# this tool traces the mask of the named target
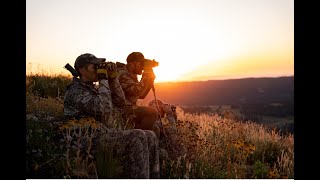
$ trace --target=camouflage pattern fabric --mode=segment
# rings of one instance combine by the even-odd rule
[[[126,99],[131,105],[124,107],[121,112],[126,120],[128,119],[125,117],[130,117],[130,120],[134,120],[133,121],[136,125],[140,123],[143,118],[147,116],[150,118],[150,121],[154,121],[158,118],[158,114],[155,110],[155,114],[151,109],[150,111],[150,107],[136,106],[138,99],[142,99],[146,97],[153,85],[154,77],[153,79],[154,75],[153,73],[147,73],[143,72],[140,82],[138,79],[137,75],[131,74],[127,69],[126,64],[118,62],[116,64],[118,73],[119,81],[123,90]],[[159,136],[159,127],[158,126],[154,126],[154,130]]]
[[[111,92],[109,84],[107,80],[100,80],[100,86],[97,90],[93,83],[84,83],[80,81],[80,79],[74,77],[72,83],[67,86],[67,90],[64,99],[64,115],[67,117],[74,117],[77,119],[88,116],[92,116],[96,118],[104,115],[108,116],[113,110],[113,105],[111,97]]]
[[[137,75],[131,74],[127,69],[125,64],[118,62],[115,64],[117,65],[117,69],[119,73],[119,81],[124,92],[126,98],[132,105],[136,105],[137,100],[145,98],[146,96],[149,92],[152,87],[153,83],[152,73],[143,73],[140,81],[138,81],[138,79]]]
[[[106,123],[107,126],[103,125],[100,135],[95,139],[93,144],[98,144],[110,150],[115,151],[117,155],[123,159],[122,164],[125,168],[124,175],[127,178],[160,178],[159,162],[158,141],[154,132],[150,131],[145,131],[137,129],[125,130],[116,129],[108,127],[109,123]],[[101,80],[97,89],[93,83],[84,83],[80,81],[80,79],[74,77],[72,83],[67,87],[67,91],[64,98],[64,112],[66,119],[74,117],[74,118],[78,119],[90,116],[99,121],[114,120],[113,114],[114,108],[114,104],[112,101],[112,96],[117,96],[120,103],[116,105],[120,107],[126,102],[123,99],[124,95],[120,88],[119,81],[116,80],[109,84],[108,80]],[[112,90],[110,87],[117,88]],[[112,91],[114,95],[111,96]]]
[[[104,128],[106,133],[103,132],[99,140],[99,144],[103,146],[107,150],[112,150],[117,157],[121,157],[121,161],[124,169],[123,174],[124,177],[139,178],[160,178],[159,156],[158,141],[156,136],[154,132],[147,130],[134,129],[122,131],[122,130]]]
[[[125,95],[120,84],[119,79],[118,77],[117,77],[110,80],[109,79],[109,83],[111,91],[112,101],[115,106],[120,109],[121,109],[125,106],[129,104],[131,104],[130,103],[126,101]]]

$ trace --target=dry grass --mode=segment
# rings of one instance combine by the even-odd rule
[[[168,137],[168,147],[165,143],[160,143],[160,147],[166,149],[170,158],[161,160],[161,178],[269,178],[294,178],[294,135],[290,134],[284,136],[279,134],[274,130],[268,130],[264,126],[250,122],[240,122],[230,118],[222,118],[217,115],[207,115],[205,114],[195,115],[184,113],[182,109],[177,107],[178,122],[176,124],[176,131],[171,129],[165,118],[163,120]],[[40,77],[42,76],[27,76],[27,82],[26,86],[27,90],[26,98],[27,142],[28,161],[27,166],[28,171],[27,177],[52,178],[48,169],[53,169],[55,163],[61,165],[61,161],[50,160],[56,157],[58,149],[48,145],[55,140],[48,133],[44,135],[44,131],[52,127],[51,122],[63,120],[63,104],[62,97],[52,98],[43,98],[33,93],[30,89],[42,80],[42,88],[46,83],[48,88],[53,78],[38,78],[36,82],[34,77]],[[32,162],[36,162],[36,164],[44,164],[41,168],[37,165],[36,171],[43,171],[42,176],[37,176],[28,169],[35,169]],[[47,152],[47,156],[39,156],[35,152],[40,153]],[[43,133],[36,137],[34,132],[41,132]],[[43,126],[38,126],[39,122],[45,122]],[[63,177],[63,173],[55,176]],[[64,143],[58,142],[63,147]],[[64,149],[60,145],[60,150]],[[67,162],[64,157],[64,162]],[[47,124],[51,126],[44,126]]]
[[[268,131],[264,126],[250,122],[241,122],[226,118],[222,118],[216,115],[212,116],[204,114],[198,115],[185,114],[179,107],[177,111],[179,121],[177,122],[178,132],[174,135],[178,144],[182,144],[186,152],[177,156],[176,154],[171,157],[174,161],[185,161],[183,173],[169,174],[168,177],[173,178],[186,178],[184,177],[194,178],[259,178],[254,172],[254,164],[258,161],[262,162],[267,168],[269,173],[266,177],[274,178],[293,177],[294,159],[293,153],[294,143],[294,138],[292,134],[283,137],[274,130]],[[181,164],[181,162],[174,163],[170,162],[175,166]],[[172,168],[181,171],[181,166]],[[202,165],[200,169],[195,168],[200,164]]]

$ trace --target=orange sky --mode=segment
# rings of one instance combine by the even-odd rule
[[[98,57],[104,57],[109,61],[115,61],[124,62],[128,54],[134,51],[141,51],[148,59],[155,59],[161,63],[154,70],[157,77],[155,82],[174,81],[185,81],[247,77],[276,76],[294,75],[294,0],[160,0],[67,0],[26,0],[26,57],[27,73],[46,72],[50,74],[69,73],[62,67],[67,63],[73,64],[77,56],[83,53],[92,53]]]

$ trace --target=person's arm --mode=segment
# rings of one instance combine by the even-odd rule
[[[123,90],[125,93],[134,96],[139,96],[140,99],[142,99],[146,97],[153,85],[154,79],[155,79],[155,75],[152,73],[146,73],[144,72],[140,81],[141,82],[136,82],[132,79],[130,78],[130,74],[124,74],[120,76],[119,80]]]
[[[119,73],[117,70],[117,66],[115,63],[111,62],[109,62],[107,66],[108,82],[110,86],[111,92],[111,96],[113,104],[114,105],[119,108],[122,108],[128,104],[129,104],[126,100],[125,95],[123,91],[118,78],[119,78]]]
[[[119,108],[125,107],[124,106],[127,104],[126,100],[125,95],[121,86],[118,78],[116,77],[117,78],[109,79],[109,82],[108,80],[110,87],[111,91],[111,95],[113,104]]]
[[[98,94],[94,94],[89,91],[87,91],[84,89],[79,89],[75,88],[71,90],[70,90],[67,101],[68,103],[72,103],[76,108],[77,109],[81,111],[81,113],[96,115],[109,115],[113,109],[111,97],[111,93],[109,85],[107,80],[103,79],[99,82]]]

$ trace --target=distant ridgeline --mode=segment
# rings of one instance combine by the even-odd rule
[[[255,114],[280,117],[293,116],[294,92],[294,76],[288,77],[266,78],[251,78],[222,80],[214,80],[195,82],[191,82],[159,83],[155,84],[156,94],[157,98],[167,102],[168,103],[179,105],[183,107],[190,107],[197,108],[204,111],[210,111],[209,106],[223,106],[228,105],[235,109],[239,109],[244,114]],[[143,102],[144,103],[154,99],[153,93],[151,91]]]
[[[294,76],[289,77],[267,78],[250,78],[223,80],[212,80],[206,81],[184,82],[156,83],[155,90],[157,98],[168,103],[182,107],[185,112],[210,112],[223,109],[223,107],[229,107],[237,110],[254,120],[260,116],[286,117],[294,115],[293,104],[294,106]],[[67,85],[71,82],[71,78],[63,76],[54,76],[56,77],[33,75],[35,76],[27,76],[26,89],[28,93],[34,93],[41,97],[59,97],[63,98]],[[141,100],[142,104],[146,104],[155,98],[151,90],[145,99]]]

